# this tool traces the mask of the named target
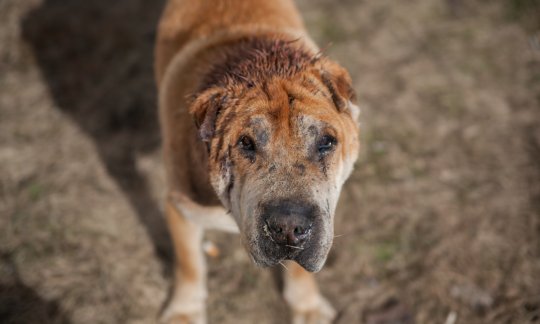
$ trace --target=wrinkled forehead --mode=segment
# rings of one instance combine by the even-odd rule
[[[284,87],[280,89],[268,89],[260,90],[264,94],[255,95],[244,103],[251,113],[245,114],[242,123],[243,127],[242,131],[250,131],[254,133],[256,142],[265,143],[271,140],[300,140],[316,136],[323,132],[337,137],[340,121],[337,110],[329,99],[320,92],[308,92],[304,91],[300,95],[298,90],[293,91]]]
[[[274,142],[274,144],[288,145],[294,143],[310,141],[319,137],[323,134],[328,134],[334,136],[338,136],[337,125],[332,124],[332,119],[324,118],[328,116],[307,113],[300,111],[288,114],[285,121],[281,120],[269,112],[261,113],[247,117],[240,130],[244,134],[252,135],[258,146],[262,147],[266,146],[269,142]]]

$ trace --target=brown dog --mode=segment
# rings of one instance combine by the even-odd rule
[[[208,0],[204,1],[170,0],[160,21],[156,52],[156,67],[164,156],[168,178],[167,218],[175,249],[176,260],[174,293],[163,315],[165,322],[204,323],[206,291],[204,258],[201,245],[203,229],[210,228],[239,232],[243,243],[255,264],[262,266],[272,266],[285,260],[294,260],[287,266],[284,295],[292,309],[294,323],[329,323],[335,312],[319,293],[311,272],[319,271],[325,261],[333,240],[333,217],[341,187],[351,172],[358,153],[357,107],[351,102],[354,98],[349,76],[345,70],[322,55],[307,35],[294,4],[289,0]]]

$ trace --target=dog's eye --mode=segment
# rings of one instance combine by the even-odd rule
[[[243,150],[247,152],[251,152],[251,153],[255,152],[255,144],[253,140],[248,136],[243,135],[245,136],[241,136],[238,142],[238,146]]]
[[[325,154],[333,150],[337,143],[337,139],[330,135],[326,135],[321,138],[321,139],[318,144],[318,152],[321,154]]]

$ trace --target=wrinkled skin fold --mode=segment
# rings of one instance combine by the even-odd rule
[[[353,103],[355,99],[347,72],[334,62],[304,48],[299,42],[260,37],[242,40],[236,44],[210,69],[190,103],[190,111],[194,117],[200,137],[208,147],[210,181],[223,205],[231,212],[239,227],[243,244],[257,265],[269,267],[286,259],[294,260],[308,271],[319,271],[324,264],[332,244],[334,214],[342,185],[350,174],[358,153],[358,109]],[[305,240],[296,247],[276,243],[268,226],[275,217],[288,217],[299,214],[306,222]]]

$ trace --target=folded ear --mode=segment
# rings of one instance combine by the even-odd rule
[[[336,63],[327,61],[323,66],[321,73],[321,77],[323,82],[328,89],[332,97],[333,102],[339,112],[345,111],[349,111],[354,120],[358,120],[360,109],[356,104],[356,96],[352,86],[352,81],[347,71]]]
[[[220,89],[211,89],[205,91],[196,97],[190,107],[190,112],[194,119],[196,125],[198,129],[201,140],[208,143],[212,138],[214,136],[216,120],[223,105],[226,99],[226,97]]]

